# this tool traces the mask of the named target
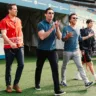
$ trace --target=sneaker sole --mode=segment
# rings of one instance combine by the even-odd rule
[[[65,92],[64,92],[60,94],[55,94],[55,96],[59,96],[67,93]]]
[[[68,86],[62,85],[60,86],[66,87]]]
[[[40,90],[42,89],[35,88],[35,90],[41,91]]]
[[[12,91],[8,91],[6,90],[7,93],[12,93]]]
[[[86,89],[90,88],[93,84],[93,82],[90,86],[86,87]]]
[[[67,85],[60,84],[60,86],[67,87]]]

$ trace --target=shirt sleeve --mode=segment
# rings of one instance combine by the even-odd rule
[[[84,32],[83,33],[84,29],[80,29],[79,39],[78,37],[79,42],[82,42],[83,39],[82,39]]]
[[[44,28],[44,27],[42,23],[39,23],[37,27],[38,28],[38,32],[45,29]]]
[[[80,34],[79,36],[79,42],[81,42],[83,40]]]
[[[85,30],[87,29],[80,29],[80,33],[82,37],[87,36]]]
[[[6,30],[7,29],[5,20],[1,20],[0,23],[0,30]]]
[[[83,50],[83,45],[82,44],[83,40],[80,34],[79,37],[79,42],[80,50]]]

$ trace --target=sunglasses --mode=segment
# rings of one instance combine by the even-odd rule
[[[72,19],[79,19],[77,17],[73,17]]]
[[[48,12],[48,14],[54,14],[54,12]]]

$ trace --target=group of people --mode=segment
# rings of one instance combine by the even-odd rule
[[[56,51],[56,39],[62,39],[62,41],[64,41],[63,63],[61,70],[61,85],[66,86],[67,86],[66,77],[66,66],[71,58],[72,59],[73,59],[77,67],[81,77],[83,80],[86,87],[88,87],[92,85],[94,83],[89,81],[82,65],[80,52],[79,47],[79,42],[81,42],[89,40],[91,43],[90,37],[91,39],[95,36],[94,35],[93,31],[89,28],[87,28],[88,32],[86,30],[86,34],[82,35],[82,37],[81,38],[80,31],[76,26],[77,20],[77,15],[74,13],[70,14],[69,17],[69,25],[64,27],[63,32],[60,31],[59,27],[60,23],[58,20],[54,22],[53,20],[54,18],[54,12],[52,8],[47,8],[45,11],[44,16],[45,14],[45,19],[38,23],[38,27],[37,25],[38,31],[38,38],[37,57],[35,75],[35,89],[37,90],[41,90],[40,83],[41,75],[43,66],[46,59],[48,59],[51,67],[53,80],[54,84],[54,89],[55,95],[59,95],[59,96],[66,93],[66,92],[61,90],[60,87],[59,76],[58,69],[58,65]],[[5,80],[6,82],[6,90],[9,94],[10,93],[12,92],[12,88],[17,92],[21,93],[22,91],[20,87],[19,86],[19,81],[21,77],[22,72],[24,67],[24,49],[23,44],[24,46],[23,39],[22,26],[21,21],[17,16],[17,8],[16,4],[8,4],[8,10],[9,14],[3,19],[0,22],[0,28],[4,42],[4,48],[6,64]],[[11,85],[11,66],[13,62],[14,58],[16,58],[18,66],[16,71],[15,78],[14,82],[13,87]],[[83,50],[81,51],[87,54],[86,56],[90,59],[90,60],[88,59],[88,62],[86,58],[86,63],[88,63],[89,68],[93,70],[92,73],[95,77],[95,73],[93,69],[93,65],[91,62],[91,57],[89,55],[89,49],[88,47],[87,53],[84,48]],[[92,32],[89,31],[91,30]],[[85,48],[86,46],[83,47]]]

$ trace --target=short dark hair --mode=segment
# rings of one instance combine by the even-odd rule
[[[52,10],[55,11],[50,7],[46,9],[44,13],[46,14],[48,11],[48,10]]]
[[[76,13],[72,13],[69,15],[69,19],[68,17],[69,21],[70,21],[70,20],[73,15],[78,15]]]
[[[16,7],[16,4],[8,4],[7,7],[8,10],[11,10],[13,8],[11,7],[15,5]]]
[[[93,22],[93,20],[91,19],[87,19],[86,24],[90,24],[88,23]]]

